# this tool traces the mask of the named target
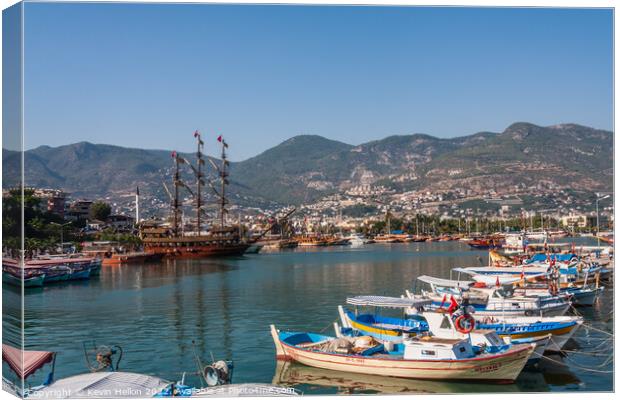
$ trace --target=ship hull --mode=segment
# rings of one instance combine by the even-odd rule
[[[250,246],[246,244],[232,244],[230,245],[192,246],[186,247],[152,246],[145,246],[145,252],[151,254],[160,256],[166,259],[177,259],[182,258],[184,259],[235,256],[242,256]]]

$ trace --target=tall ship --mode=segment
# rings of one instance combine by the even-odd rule
[[[195,131],[194,136],[197,140],[196,167],[173,150],[172,157],[174,162],[173,185],[173,192],[163,185],[171,200],[170,224],[158,226],[141,226],[140,233],[145,252],[151,254],[159,254],[166,258],[199,258],[217,256],[229,256],[242,255],[250,245],[241,237],[240,226],[226,225],[228,200],[226,196],[226,188],[228,184],[228,172],[229,162],[226,155],[227,144],[221,135],[217,139],[221,146],[221,159],[219,164],[208,158],[208,160],[218,174],[219,182],[214,183],[207,179],[204,174],[205,160],[203,153],[204,143],[199,132]],[[196,216],[195,230],[191,232],[186,232],[181,225],[181,218],[182,214],[180,196],[181,187],[189,192],[194,200]],[[202,224],[206,224],[207,215],[204,209],[202,191],[207,186],[211,189],[218,201],[218,214],[205,234],[202,230]],[[181,180],[180,173],[181,163],[189,166],[196,180],[196,187],[193,191],[188,184]]]

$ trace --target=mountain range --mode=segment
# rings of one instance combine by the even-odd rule
[[[514,123],[500,133],[484,132],[453,138],[438,138],[424,134],[392,136],[356,146],[313,135],[296,136],[250,159],[231,163],[230,189],[236,202],[248,204],[297,204],[314,201],[330,193],[340,192],[359,185],[382,185],[399,191],[460,189],[476,191],[493,188],[497,190],[516,185],[536,185],[543,182],[559,187],[590,191],[610,191],[613,186],[613,133],[571,123],[543,127],[528,123]],[[82,142],[58,147],[43,146],[24,152],[26,186],[58,188],[68,191],[75,197],[111,197],[131,194],[138,185],[142,191],[165,197],[161,181],[169,181],[172,166],[170,151],[127,148],[109,145]],[[10,171],[19,171],[20,159],[19,153],[4,149],[3,153],[4,187],[17,184]],[[188,160],[193,160],[193,155],[187,153]]]

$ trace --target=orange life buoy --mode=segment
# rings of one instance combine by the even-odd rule
[[[470,315],[460,315],[455,321],[455,327],[458,332],[462,333],[467,334],[473,330],[475,325],[475,321],[473,317]]]

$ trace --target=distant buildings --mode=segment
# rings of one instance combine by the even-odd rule
[[[69,204],[65,212],[65,219],[69,221],[88,220],[90,216],[90,211],[93,201],[87,200],[77,200]]]
[[[68,193],[55,189],[49,189],[33,188],[34,196],[40,199],[40,208],[47,211],[64,217],[66,198],[68,197]]]

